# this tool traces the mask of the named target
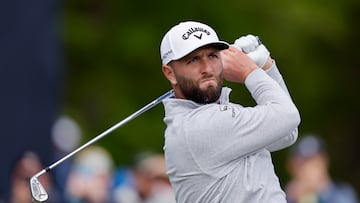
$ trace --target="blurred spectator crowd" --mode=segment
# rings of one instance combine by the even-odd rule
[[[64,185],[60,185],[50,173],[42,175],[39,180],[45,188],[49,195],[49,199],[45,202],[54,203],[169,203],[176,202],[168,178],[165,173],[165,164],[163,154],[149,154],[138,162],[135,166],[131,167],[122,166],[114,170],[111,157],[106,150],[98,146],[92,146],[79,153],[73,161],[67,177],[64,181]],[[32,152],[27,152],[15,163],[11,178],[12,181],[10,199],[6,200],[0,200],[4,203],[6,202],[15,203],[28,203],[32,202],[29,186],[29,179],[36,173],[43,169],[44,166],[40,163],[36,154]]]
[[[291,149],[287,162],[287,167],[291,180],[285,185],[285,190],[288,203],[358,203],[357,195],[354,189],[350,184],[333,178],[330,172],[330,157],[326,147],[326,143],[319,136],[312,134],[308,134],[299,138],[296,144]]]
[[[45,202],[54,203],[175,203],[175,197],[167,175],[165,159],[162,153],[140,152],[133,158],[134,162],[129,166],[125,165],[115,166],[111,154],[101,146],[92,145],[81,151],[73,157],[58,165],[54,170],[39,177],[39,180],[49,194],[49,199]],[[357,194],[350,184],[332,179],[329,170],[329,157],[323,140],[315,135],[305,135],[300,137],[297,143],[291,148],[286,165],[290,176],[289,182],[284,185],[288,203],[358,203]],[[12,164],[11,183],[9,197],[0,199],[0,203],[28,203],[32,202],[29,186],[29,179],[45,167],[36,153],[31,151],[26,151]],[[81,132],[76,123],[70,117],[60,117],[53,127],[52,136],[55,158],[58,160],[78,147],[81,139]]]
[[[115,166],[112,157],[108,151],[100,146],[93,145],[88,147],[81,151],[73,157],[58,165],[54,170],[39,177],[39,180],[48,193],[49,199],[45,202],[54,203],[175,203],[175,199],[166,171],[165,160],[163,154],[151,152],[139,152],[138,156],[134,157],[134,163],[129,166]],[[6,199],[0,199],[0,203],[28,203],[32,202],[29,186],[29,179],[35,174],[40,171],[45,167],[41,162],[38,155],[31,151],[26,151],[17,159],[12,166],[10,193]],[[80,139],[79,129],[76,124],[68,117],[63,117],[58,120],[53,129],[53,141],[56,151],[57,159],[61,158],[78,146]]]
[[[92,145],[79,152],[79,153],[58,165],[54,170],[39,177],[39,180],[49,195],[49,199],[45,202],[54,203],[175,203],[175,196],[167,175],[164,154],[145,151],[137,154],[133,159],[133,164],[116,166],[110,153],[101,146]],[[326,148],[326,144],[319,136],[311,135],[300,136],[296,144],[291,147],[286,166],[290,177],[289,182],[284,185],[288,203],[357,203],[357,194],[350,184],[333,179],[330,173],[330,158]],[[28,203],[32,202],[29,186],[29,179],[45,167],[36,153],[32,151],[26,151],[17,158],[11,167],[11,184],[8,197],[0,197],[0,203]],[[63,116],[58,118],[52,128],[51,138],[53,147],[53,152],[55,161],[60,159],[79,147],[81,139],[81,130],[75,121],[69,117]]]

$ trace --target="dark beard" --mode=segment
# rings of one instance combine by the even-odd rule
[[[188,99],[200,104],[207,104],[216,102],[219,98],[221,93],[222,85],[223,85],[222,74],[216,79],[218,80],[217,87],[212,86],[208,86],[206,90],[201,90],[196,83],[185,78],[180,76],[177,76],[177,80],[180,88],[182,92],[186,99]]]

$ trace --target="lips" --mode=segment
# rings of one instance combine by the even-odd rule
[[[208,77],[201,79],[201,82],[214,81],[215,81],[215,77]]]
[[[206,78],[208,79],[203,79],[202,82],[214,81],[213,80],[215,79],[211,78]]]
[[[205,78],[200,81],[201,84],[212,83],[216,83],[216,79],[213,77],[208,77],[210,78]]]

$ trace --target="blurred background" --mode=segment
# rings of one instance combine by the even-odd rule
[[[359,194],[360,190],[360,164],[357,160],[360,142],[359,124],[360,50],[359,30],[360,14],[360,1],[354,0],[333,1],[317,0],[291,1],[280,0],[238,1],[231,0],[198,2],[187,0],[180,1],[78,0],[67,1],[53,0],[41,0],[34,2],[22,0],[5,1],[0,8],[0,77],[1,139],[0,150],[2,166],[0,193],[4,196],[10,196],[10,174],[23,151],[35,151],[44,165],[49,165],[76,147],[94,137],[167,91],[170,86],[162,73],[159,55],[159,45],[162,37],[170,27],[184,20],[197,20],[208,24],[216,30],[220,38],[231,43],[242,35],[251,34],[259,35],[275,59],[303,119],[299,129],[300,136],[309,133],[317,134],[326,141],[330,157],[330,171],[334,179],[351,183]],[[108,151],[112,158],[115,166],[131,166],[139,151],[149,151],[162,153],[164,124],[162,120],[164,112],[161,104],[96,143]],[[283,185],[290,179],[285,166],[289,149],[273,153],[275,167]],[[253,100],[243,85],[226,83],[233,88],[232,99],[245,105],[254,105]],[[67,137],[56,138],[55,125],[65,117],[65,123],[60,134]],[[66,142],[68,146],[58,146]]]

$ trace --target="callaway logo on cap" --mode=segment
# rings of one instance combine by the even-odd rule
[[[160,48],[161,59],[163,64],[167,64],[173,60],[179,59],[185,56],[195,50],[206,45],[213,45],[221,50],[229,47],[228,43],[223,41],[219,41],[218,37],[215,31],[210,27],[202,23],[191,21],[182,22],[175,26],[170,29],[165,35],[162,40]]]

